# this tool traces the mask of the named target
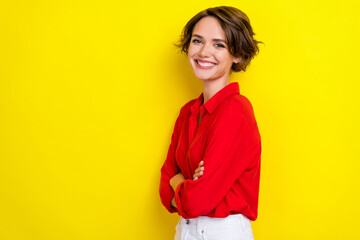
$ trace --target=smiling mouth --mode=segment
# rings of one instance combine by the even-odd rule
[[[195,60],[196,63],[199,68],[204,69],[209,69],[214,67],[215,65],[216,67],[216,64],[211,62],[205,61]]]

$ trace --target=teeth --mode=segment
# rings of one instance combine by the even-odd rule
[[[207,62],[203,62],[197,61],[199,65],[206,67],[213,66],[215,66],[215,64]]]

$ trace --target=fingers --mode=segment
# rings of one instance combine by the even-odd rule
[[[193,176],[193,180],[196,180],[203,175],[204,171],[204,166],[203,168],[204,161],[201,161],[198,166],[199,167],[195,170],[195,174]]]
[[[195,172],[196,173],[198,173],[204,170],[204,167],[200,167],[196,169]]]
[[[204,169],[197,171],[193,176],[193,178],[196,177],[202,176],[203,174]]]
[[[201,172],[193,175],[193,179],[196,180],[203,175],[203,172]]]

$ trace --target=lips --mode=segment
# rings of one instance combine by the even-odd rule
[[[210,69],[216,66],[218,64],[208,61],[200,60],[198,59],[193,60],[195,61],[197,67],[201,69]]]

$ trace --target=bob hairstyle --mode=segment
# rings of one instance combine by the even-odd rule
[[[194,27],[200,19],[209,16],[217,18],[226,37],[226,42],[229,47],[229,51],[233,56],[241,59],[240,63],[233,63],[231,69],[236,72],[245,71],[250,62],[259,52],[258,44],[263,42],[254,39],[255,34],[250,24],[250,20],[246,14],[237,8],[228,6],[218,6],[220,7],[209,8],[200,12],[190,19],[183,29],[179,43],[174,45],[180,48],[182,53],[188,55],[188,51]]]

